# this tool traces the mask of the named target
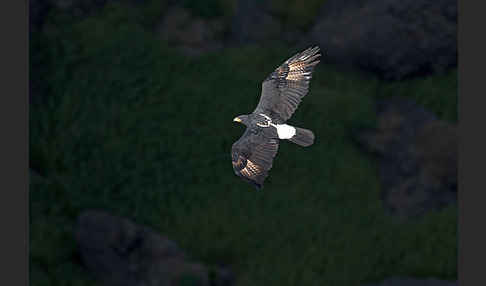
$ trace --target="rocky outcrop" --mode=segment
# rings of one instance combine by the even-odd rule
[[[281,23],[274,17],[265,10],[265,4],[262,2],[251,0],[247,1],[239,0],[237,2],[235,14],[233,18],[231,36],[231,41],[240,44],[246,44],[254,42],[258,42],[277,38],[280,36],[282,29]]]
[[[29,3],[29,20],[30,32],[36,32],[44,23],[46,16],[48,12],[51,7],[50,3],[46,0],[30,0]]]
[[[382,196],[386,210],[390,213],[400,218],[414,217],[423,214],[429,210],[435,210],[456,202],[457,198],[457,172],[458,156],[457,127],[449,123],[439,120],[433,115],[407,98],[396,97],[391,99],[379,101],[377,105],[377,128],[373,130],[364,130],[359,132],[357,136],[359,142],[369,151],[376,155],[379,165],[379,171],[382,187]]]
[[[156,28],[156,30],[160,37],[170,45],[179,49],[186,54],[197,55],[205,52],[212,51],[222,48],[223,44],[222,40],[224,31],[223,23],[217,19],[212,19],[210,20],[192,16],[189,11],[181,7],[172,6],[165,14]]]
[[[178,2],[170,1],[171,7],[161,13],[160,19],[153,20],[158,24],[155,31],[171,45],[188,54],[198,54],[219,49],[227,45],[258,44],[267,44],[275,41],[302,48],[318,44],[325,55],[326,62],[332,62],[339,66],[357,67],[376,74],[385,79],[397,80],[417,75],[441,72],[457,65],[457,0],[448,0],[436,2],[431,0],[326,0],[323,5],[309,32],[305,32],[300,28],[287,23],[273,12],[268,1],[246,0],[237,0],[233,19],[206,19],[192,15]],[[30,0],[31,31],[35,31],[44,22],[48,12],[52,9],[78,17],[89,15],[114,0],[88,0],[84,1],[64,0]],[[148,5],[148,1],[138,0],[124,0],[125,2],[140,5]]]
[[[274,41],[283,41],[289,44],[295,44],[302,36],[302,34],[297,27],[293,27],[283,24],[281,20],[273,14],[268,6],[268,2],[264,1],[248,0],[238,0],[237,2],[235,14],[233,18],[231,29],[231,34],[229,38],[230,44],[262,44]]]
[[[328,60],[340,64],[352,65],[376,73],[385,79],[400,79],[410,76],[444,71],[450,67],[457,66],[457,1],[453,0],[438,1],[422,0],[328,0],[323,6],[314,28],[304,42],[317,42],[326,53]]]
[[[195,285],[206,286],[228,286],[233,284],[232,274],[226,269],[218,268],[212,270],[203,264],[191,261],[185,253],[173,242],[166,237],[158,234],[149,228],[137,225],[127,219],[116,217],[100,211],[87,211],[79,216],[75,235],[81,259],[85,266],[99,279],[108,285],[125,286]]]

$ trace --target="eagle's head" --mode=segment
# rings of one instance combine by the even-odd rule
[[[241,123],[247,126],[248,126],[248,115],[240,115],[236,117],[232,120],[235,122]]]

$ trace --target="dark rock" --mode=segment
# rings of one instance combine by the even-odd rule
[[[120,0],[85,0],[81,1],[71,0],[48,0],[52,9],[58,13],[63,13],[70,16],[79,18],[88,16],[92,14],[93,12],[98,11],[104,8],[107,3],[112,2],[116,2]]]
[[[212,20],[208,20],[192,16],[187,10],[181,7],[175,6],[167,11],[156,29],[163,40],[167,42],[172,46],[178,48],[183,52],[190,55],[198,55],[210,51],[215,51],[222,48],[222,35],[224,31],[224,27],[221,21],[217,19]]]
[[[337,64],[356,66],[368,71],[374,72],[385,79],[400,79],[415,75],[441,72],[451,67],[457,66],[457,1],[453,0],[438,1],[420,0],[328,0],[323,6],[315,25],[306,41],[319,43],[322,50],[326,52],[328,60]]]
[[[283,41],[289,44],[296,44],[298,40],[302,37],[302,33],[298,28],[282,24],[280,19],[272,14],[271,10],[268,6],[268,1],[244,0],[237,0],[235,15],[232,20],[231,29],[231,34],[228,41],[232,44],[251,44],[255,43],[260,44],[275,41]]]
[[[432,114],[410,100],[405,98],[396,97],[391,99],[379,101],[377,105],[377,128],[373,130],[362,130],[357,134],[358,141],[369,151],[377,155],[379,162],[380,177],[383,191],[382,196],[385,207],[390,213],[402,218],[418,216],[429,210],[435,210],[456,202],[457,198],[457,169],[458,159],[457,130],[456,126],[439,120]]]
[[[382,282],[383,283],[377,284],[366,284],[362,286],[456,286],[458,285],[457,281],[452,281],[440,280],[432,278],[426,279],[419,279],[400,277],[397,277],[393,278],[387,279]]]
[[[44,23],[49,10],[50,10],[51,6],[51,4],[46,0],[30,0],[29,3],[29,22],[30,32],[36,32]]]
[[[266,7],[264,2],[252,0],[237,0],[235,15],[233,18],[231,38],[231,41],[240,44],[245,44],[253,42],[257,42],[266,40],[270,38],[277,38],[281,33],[282,27],[278,21],[266,11]]]
[[[219,268],[221,269],[217,269],[216,273],[213,273],[211,281],[212,282],[211,286],[230,286],[234,284],[235,278],[233,273],[228,269],[224,268]]]
[[[166,237],[158,234],[146,227],[139,226],[128,220],[97,211],[87,211],[79,216],[75,237],[78,245],[81,259],[85,266],[107,285],[115,285],[119,286],[130,285],[150,286],[169,285],[183,285],[184,281],[192,285],[210,285],[210,271],[208,267],[202,264],[190,261],[185,253],[173,242]],[[226,269],[216,269],[214,281],[219,281],[220,285],[233,285],[232,277]]]

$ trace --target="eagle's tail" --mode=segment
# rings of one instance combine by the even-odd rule
[[[294,127],[296,131],[294,135],[290,138],[289,139],[290,141],[303,147],[307,147],[313,144],[314,143],[314,139],[315,137],[312,131],[307,129],[296,127]]]

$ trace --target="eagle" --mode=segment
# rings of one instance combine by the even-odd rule
[[[245,133],[232,145],[231,153],[233,169],[236,175],[256,187],[257,190],[261,189],[266,178],[271,168],[279,147],[279,140],[288,140],[302,147],[307,147],[313,144],[315,136],[311,130],[306,129],[286,124],[296,110],[304,96],[308,93],[309,85],[314,68],[319,62],[319,47],[315,46],[307,49],[289,58],[277,68],[263,81],[259,103],[253,113],[236,116],[233,121],[246,125]]]

